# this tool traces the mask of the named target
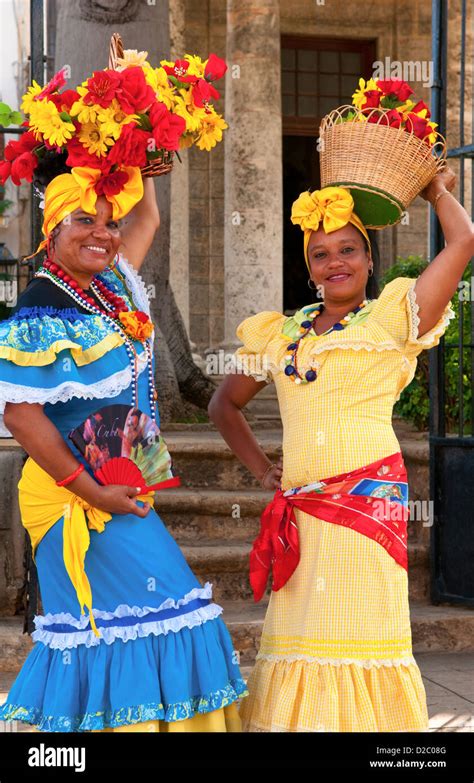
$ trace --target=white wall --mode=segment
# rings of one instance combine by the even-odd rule
[[[22,95],[25,91],[27,86],[29,43],[29,0],[0,0],[0,99],[15,109],[19,109]],[[7,181],[5,197],[15,202],[13,206],[7,211],[10,221],[7,228],[0,227],[0,242],[6,243],[11,252],[16,256],[20,250],[20,218],[29,208],[30,185],[26,184],[19,189]],[[6,143],[17,136],[8,135],[4,138]]]

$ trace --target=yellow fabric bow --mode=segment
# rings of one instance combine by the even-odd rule
[[[44,197],[44,217],[42,229],[46,238],[41,241],[35,254],[47,246],[50,233],[66,216],[80,207],[87,213],[96,214],[96,202],[98,197],[95,186],[103,174],[99,169],[88,167],[73,167],[71,172],[58,175],[47,186]],[[121,171],[128,175],[128,180],[118,194],[105,196],[112,205],[114,220],[118,220],[128,214],[131,210],[141,199],[143,195],[143,183],[140,167],[124,167]]]
[[[369,255],[371,259],[370,242],[367,231],[361,220],[354,212],[354,203],[351,193],[347,188],[339,187],[327,187],[311,192],[307,191],[301,194],[292,206],[291,220],[293,224],[299,225],[304,232],[304,252],[306,264],[309,270],[308,247],[311,233],[318,230],[321,223],[326,234],[340,229],[351,222],[365,237],[369,246]]]
[[[96,636],[100,636],[92,611],[92,593],[90,584],[84,569],[85,558],[90,542],[89,528],[102,534],[106,524],[112,517],[110,513],[94,507],[65,487],[57,486],[53,477],[40,467],[32,458],[27,457],[18,486],[20,511],[23,525],[30,535],[34,561],[37,547],[48,530],[64,515],[63,540],[63,556],[66,569],[77,594],[82,616],[84,612],[84,605],[88,608],[91,627]],[[135,499],[146,501],[153,505],[154,491],[135,496]]]

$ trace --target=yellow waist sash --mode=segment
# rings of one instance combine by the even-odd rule
[[[30,535],[33,558],[34,561],[37,547],[48,530],[64,515],[63,542],[63,556],[66,569],[77,594],[82,616],[84,612],[84,605],[88,608],[91,627],[96,636],[100,636],[92,612],[92,593],[89,581],[84,569],[85,556],[90,544],[89,528],[102,534],[106,523],[113,517],[110,513],[92,506],[66,487],[57,486],[53,477],[40,467],[32,458],[27,457],[18,486],[20,511],[23,525]],[[153,504],[154,491],[135,496],[135,498]]]

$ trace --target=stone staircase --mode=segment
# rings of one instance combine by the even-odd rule
[[[214,599],[224,607],[224,617],[245,670],[254,662],[269,594],[258,604],[254,603],[248,580],[248,556],[252,541],[258,532],[260,512],[271,497],[271,493],[263,492],[255,480],[230,452],[218,433],[209,425],[168,425],[164,434],[173,459],[175,473],[181,477],[183,487],[156,494],[155,508],[180,545],[190,565],[200,580],[213,582]],[[464,607],[434,606],[429,603],[429,529],[418,522],[409,526],[409,585],[414,652],[447,651],[474,651],[474,610]],[[428,445],[425,437],[401,425],[395,426],[409,474],[410,499],[426,499],[428,482]],[[31,639],[22,633],[22,616],[4,616],[0,621],[0,672],[17,672],[31,646]],[[258,440],[273,462],[281,453],[281,429],[264,424],[256,414],[253,424]],[[10,475],[12,475],[11,452],[15,445],[8,441]],[[21,449],[17,446],[16,455],[21,464]],[[0,473],[3,454],[0,440]],[[3,484],[10,478],[4,474]],[[260,414],[272,416],[268,411]]]

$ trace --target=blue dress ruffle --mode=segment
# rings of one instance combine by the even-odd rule
[[[77,598],[63,561],[63,517],[55,522],[40,542],[35,553],[44,614],[35,618],[34,645],[0,710],[0,720],[18,720],[33,724],[41,731],[80,732],[153,720],[177,721],[224,707],[248,693],[238,666],[232,640],[221,616],[223,609],[212,601],[212,584],[201,585],[153,507],[145,517],[113,514],[102,533],[90,529],[90,543],[84,566],[92,589],[94,616],[101,638],[92,633],[88,615],[81,615]],[[28,388],[51,388],[54,396],[67,384],[69,391],[54,404],[46,403],[44,409],[78,459],[93,473],[66,434],[101,405],[131,403],[131,384],[119,384],[113,394],[100,395],[112,376],[130,371],[125,348],[119,345],[85,366],[77,366],[68,348],[58,353],[55,361],[43,367],[19,367],[7,360],[0,361],[0,381],[7,379],[27,389],[24,398],[28,402]],[[57,329],[77,328],[76,339],[93,334],[94,326],[82,333],[80,325],[85,321],[71,312],[61,319],[46,306],[42,311],[22,313],[20,308],[9,320],[19,323],[25,335],[35,320],[57,319]],[[147,378],[143,365],[138,376],[138,408],[151,415]],[[43,350],[49,326],[39,330],[38,346]],[[135,341],[137,352],[144,347]]]

